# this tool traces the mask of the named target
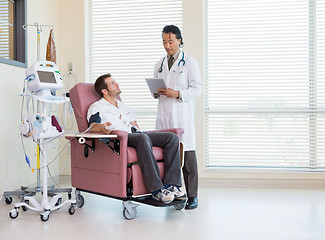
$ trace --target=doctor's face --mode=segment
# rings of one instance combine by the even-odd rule
[[[107,84],[108,95],[111,96],[116,96],[120,94],[121,92],[120,87],[119,89],[119,85],[120,84],[116,83],[116,81],[111,77],[105,79],[105,83]]]
[[[163,45],[165,49],[165,50],[169,56],[171,56],[175,54],[179,49],[179,46],[181,42],[181,39],[177,39],[175,34],[171,33],[163,33]]]

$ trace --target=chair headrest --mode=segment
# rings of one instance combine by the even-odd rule
[[[70,100],[73,108],[77,123],[79,132],[81,132],[85,131],[88,127],[87,113],[90,106],[92,104],[96,101],[97,101],[101,98],[95,90],[94,87],[94,83],[79,83],[73,87],[69,92],[70,96]],[[117,96],[117,99],[121,100],[120,96]]]
[[[94,88],[94,84],[92,83],[78,83],[78,84],[71,89],[70,88],[69,94],[70,92],[70,100],[73,108],[77,123],[79,132],[85,131],[88,127],[87,115],[88,109],[92,103],[99,100],[101,98],[100,97]]]

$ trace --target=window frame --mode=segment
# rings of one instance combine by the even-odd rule
[[[22,27],[26,22],[27,11],[26,0],[16,0],[15,5],[15,27],[14,31],[15,35],[15,41],[14,39],[15,44],[14,48],[15,52],[15,60],[8,59],[6,58],[0,57],[0,63],[6,64],[19,67],[27,68],[27,47],[26,32]],[[18,41],[21,44],[17,44]]]

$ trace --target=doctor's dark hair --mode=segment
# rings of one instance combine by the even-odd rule
[[[175,34],[176,38],[181,40],[180,46],[182,47],[184,45],[182,35],[180,30],[177,26],[173,25],[167,25],[163,28],[162,33],[162,34],[165,33],[171,33]]]
[[[103,96],[103,92],[102,94],[101,90],[104,89],[108,90],[107,83],[106,85],[105,79],[111,77],[111,74],[109,73],[107,74],[105,74],[97,78],[97,79],[94,85],[96,91],[102,98]]]

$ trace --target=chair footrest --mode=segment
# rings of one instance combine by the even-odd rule
[[[157,207],[164,207],[176,205],[181,204],[185,204],[187,199],[186,198],[182,199],[176,199],[170,203],[169,204],[165,204],[162,202],[157,201],[153,199],[151,195],[145,195],[147,196],[135,197],[129,200],[133,201]]]

